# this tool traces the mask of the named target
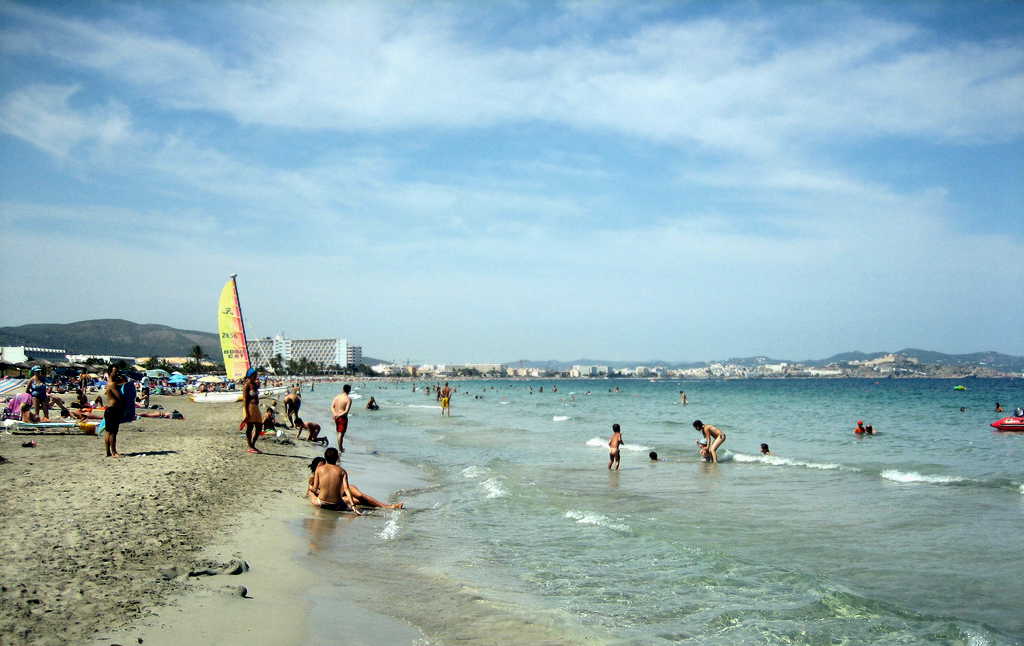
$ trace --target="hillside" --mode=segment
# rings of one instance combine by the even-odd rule
[[[64,348],[71,354],[108,354],[130,356],[189,356],[193,346],[200,345],[208,356],[215,359],[220,355],[219,339],[216,334],[191,330],[182,330],[159,324],[139,324],[120,319],[99,319],[63,324],[34,324],[0,328],[0,345],[23,345],[53,348]]]

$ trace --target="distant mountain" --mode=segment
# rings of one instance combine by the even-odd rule
[[[981,364],[993,368],[1001,370],[1017,371],[1024,370],[1024,357],[1003,354],[995,351],[991,351],[954,355],[919,349],[908,348],[896,352],[917,359],[923,363],[948,365]]]
[[[980,352],[956,355],[926,350],[911,348],[907,348],[893,352],[879,352],[867,353],[856,351],[837,354],[826,359],[802,361],[802,363],[819,366],[834,363],[871,360],[891,354],[901,355],[916,359],[924,364],[960,366],[965,365],[983,365],[997,370],[1010,371],[1019,371],[1024,370],[1024,357],[1003,354],[995,351]]]
[[[157,324],[139,324],[120,319],[100,319],[63,324],[34,324],[0,328],[0,345],[22,345],[52,348],[64,348],[69,354],[99,354],[106,355],[180,357],[189,356],[193,346],[199,345],[212,360],[218,361],[220,356],[220,344],[218,334],[191,330],[183,330]]]
[[[992,351],[955,355],[932,351],[910,348],[893,352],[883,351],[869,353],[858,351],[853,351],[836,354],[824,359],[807,359],[800,361],[759,356],[727,359],[702,362],[675,362],[660,360],[634,361],[613,361],[586,358],[569,361],[547,360],[519,360],[505,363],[510,368],[525,367],[564,371],[575,365],[605,365],[615,369],[639,366],[662,366],[673,369],[682,369],[707,366],[712,363],[730,364],[751,367],[767,364],[787,363],[791,364],[798,363],[809,366],[822,366],[830,364],[872,360],[891,354],[897,354],[916,359],[924,364],[957,366],[972,365],[982,365],[999,371],[1014,372],[1024,371],[1024,357],[1008,355]]]

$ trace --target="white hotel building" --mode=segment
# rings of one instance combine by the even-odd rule
[[[359,365],[362,363],[362,350],[360,346],[350,345],[344,338],[322,339],[288,339],[282,333],[275,336],[247,340],[252,365],[267,367],[276,355],[281,355],[282,361],[307,359],[312,362],[325,367],[336,365],[344,367]]]

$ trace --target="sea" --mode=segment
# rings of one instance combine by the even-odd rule
[[[1024,434],[995,432],[988,424],[1024,405],[1024,379],[751,380],[713,381],[581,380],[455,381],[451,417],[444,417],[427,383],[353,382],[355,401],[344,457],[357,484],[372,470],[376,497],[405,501],[408,510],[380,511],[347,522],[343,533],[310,536],[328,607],[331,591],[417,628],[420,644],[1015,644],[1024,642]],[[727,433],[719,464],[704,463],[697,454],[698,418]],[[326,412],[338,384],[303,393],[303,414],[334,434]],[[619,472],[607,470],[611,424],[620,423],[625,444]],[[858,419],[876,428],[874,437],[853,434]],[[311,531],[308,520],[296,523],[296,531]],[[364,410],[371,395],[381,410]],[[760,455],[759,444],[769,443],[771,456]],[[994,413],[997,400],[1008,412]]]

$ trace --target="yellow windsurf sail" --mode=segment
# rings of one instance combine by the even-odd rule
[[[238,298],[235,275],[232,275],[221,291],[218,310],[218,324],[224,364],[228,378],[234,380],[244,377],[250,366],[250,361],[247,347],[244,324]]]

